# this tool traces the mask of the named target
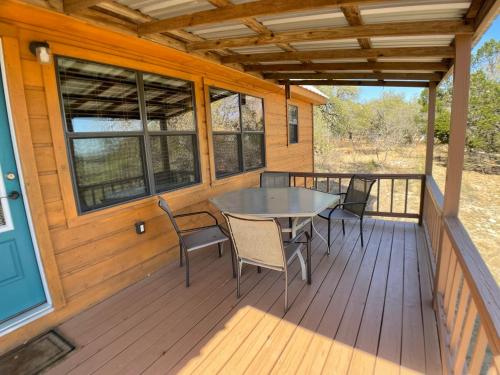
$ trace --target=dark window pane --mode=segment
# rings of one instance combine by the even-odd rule
[[[241,94],[242,116],[243,130],[264,131],[263,106],[263,100],[249,95]]]
[[[264,165],[264,134],[256,134],[248,133],[243,135],[243,143],[244,157],[245,169],[251,169],[265,166]]]
[[[289,142],[292,143],[297,143],[298,141],[298,107],[294,105],[289,105],[288,108],[288,112],[289,134]]]
[[[296,126],[291,125],[289,128],[289,142],[292,143],[298,143],[298,127]]]
[[[239,144],[239,135],[213,135],[214,144],[216,177],[237,173],[240,171]]]
[[[114,137],[109,138],[75,139],[71,141],[75,175],[81,210],[86,211],[143,196],[148,194],[144,169],[142,141],[142,137]]]
[[[198,170],[195,157],[196,143],[195,135],[187,135],[177,136],[169,135],[167,136],[153,136],[150,138],[154,176],[156,187],[156,192],[160,192],[165,191],[199,182]]]
[[[57,61],[61,92],[68,130],[77,132],[138,131],[142,130],[135,72],[118,67],[59,57]]]
[[[210,88],[211,115],[212,129],[214,131],[239,131],[240,127],[239,94],[226,90],[214,88]]]
[[[152,74],[145,74],[143,76],[148,129],[152,131],[195,131],[195,118],[193,100],[193,88],[191,82]]]

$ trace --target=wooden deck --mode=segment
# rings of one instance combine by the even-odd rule
[[[241,300],[235,294],[236,281],[232,278],[229,254],[219,260],[215,250],[197,254],[192,261],[192,286],[184,288],[184,269],[173,263],[156,273],[64,323],[59,328],[78,348],[50,370],[48,374],[140,374],[186,373],[209,374],[321,373],[340,374],[440,373],[440,355],[435,317],[431,305],[431,293],[426,244],[422,229],[417,224],[369,219],[365,225],[365,248],[360,247],[358,225],[347,225],[346,237],[342,236],[340,226],[334,226],[332,253],[327,257],[324,244],[315,235],[312,258],[313,278],[311,286],[301,280],[297,261],[291,267],[289,297],[293,304],[286,315],[283,309],[283,277],[276,272],[264,271],[260,274],[250,267],[244,270]],[[326,226],[317,219],[317,225],[325,236]]]

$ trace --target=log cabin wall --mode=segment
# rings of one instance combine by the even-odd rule
[[[54,65],[40,65],[28,49],[29,42],[35,40],[48,41],[54,55],[63,55],[186,79],[194,82],[195,90],[201,173],[201,184],[164,194],[175,211],[210,209],[207,199],[211,196],[227,191],[258,184],[261,169],[219,180],[214,178],[209,129],[207,118],[206,87],[211,84],[264,98],[266,141],[266,156],[267,170],[313,171],[312,105],[321,103],[324,98],[302,88],[293,88],[290,103],[299,106],[299,143],[287,145],[286,109],[284,92],[281,87],[241,72],[188,54],[133,37],[96,27],[66,16],[11,1],[3,1],[0,5],[0,36],[2,40],[9,99],[11,107],[22,169],[40,254],[54,307],[54,311],[0,338],[0,353],[44,331],[152,273],[178,256],[176,236],[165,216],[157,207],[155,197],[150,197],[82,215],[77,212],[67,155]],[[134,223],[139,220],[146,221],[146,234],[140,235],[135,234]]]

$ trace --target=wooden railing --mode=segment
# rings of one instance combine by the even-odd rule
[[[376,179],[367,208],[366,215],[375,216],[409,218],[418,219],[421,224],[423,209],[423,195],[425,183],[425,175],[421,174],[355,174],[359,176],[372,179]],[[349,181],[353,175],[349,173],[320,173],[298,172],[290,172],[291,186],[300,186],[331,193],[346,192]]]
[[[432,177],[427,176],[424,197],[423,221],[429,245],[435,281],[434,290],[434,302],[438,324],[443,368],[443,373],[464,374],[500,373],[500,292],[498,286],[476,248],[458,218],[444,218],[442,212],[443,198]]]

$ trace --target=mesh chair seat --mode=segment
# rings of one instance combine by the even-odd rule
[[[266,188],[273,188],[290,187],[290,177],[289,173],[283,172],[266,172],[261,173],[260,180],[260,186]]]
[[[184,234],[182,234],[182,238],[185,245],[187,251],[191,251],[228,241],[228,237],[222,232],[218,226],[213,227],[205,228]]]
[[[318,216],[328,220],[329,218],[333,220],[359,220],[360,217],[354,213],[343,209],[333,209],[329,208],[321,212]],[[334,212],[329,216],[332,211]]]

